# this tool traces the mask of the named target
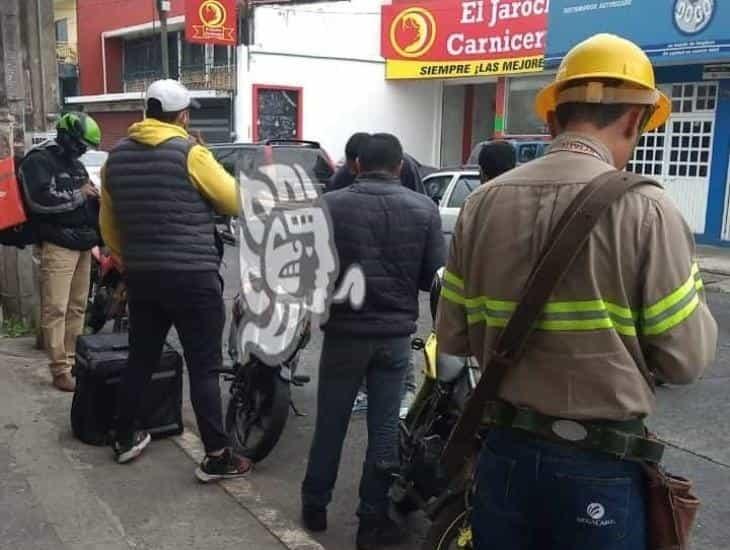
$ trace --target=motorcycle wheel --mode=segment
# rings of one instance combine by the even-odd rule
[[[101,286],[96,289],[96,292],[92,299],[90,306],[87,311],[87,315],[86,324],[93,334],[97,333],[107,324],[107,309],[110,298],[108,288]]]
[[[470,550],[474,549],[470,521],[470,511],[466,507],[463,499],[457,499],[439,512],[432,524],[421,550]]]
[[[290,385],[279,377],[277,370],[264,365],[249,367],[245,367],[244,379],[239,384],[237,395],[233,395],[228,407],[226,417],[226,428],[237,451],[255,462],[259,462],[269,455],[280,438],[288,418],[290,403]]]

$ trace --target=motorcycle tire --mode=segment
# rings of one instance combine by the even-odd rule
[[[264,365],[247,368],[246,378],[241,384],[238,395],[234,395],[229,403],[226,416],[226,429],[237,452],[258,463],[268,456],[280,439],[288,418],[291,397],[289,383],[281,379],[276,370]]]
[[[96,334],[104,328],[108,320],[107,315],[107,311],[110,298],[108,289],[105,287],[98,287],[91,303],[88,309],[87,314],[86,324],[93,334]]]
[[[457,499],[442,509],[434,519],[421,550],[473,550],[474,546],[471,533],[470,518],[470,511],[466,506],[463,499]]]

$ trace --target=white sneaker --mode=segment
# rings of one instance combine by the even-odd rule
[[[415,400],[415,392],[407,391],[404,396],[401,403],[400,414],[400,420],[405,419],[413,404]]]
[[[368,405],[368,397],[367,393],[359,391],[354,402],[352,410],[353,413],[362,413],[367,411]]]
[[[149,433],[145,431],[138,431],[133,434],[133,440],[129,443],[125,444],[115,441],[112,446],[117,463],[124,464],[131,462],[141,455],[144,450],[149,444],[151,441],[151,437]]]

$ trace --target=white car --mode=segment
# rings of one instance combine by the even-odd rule
[[[108,157],[108,153],[104,151],[94,150],[90,150],[80,157],[80,160],[84,165],[92,182],[97,188],[101,189],[101,177],[100,172]]]
[[[481,183],[478,169],[468,168],[446,169],[435,172],[423,178],[423,182],[427,195],[432,198],[439,208],[442,224],[442,230],[448,247],[451,241],[455,224],[461,208],[468,197]]]

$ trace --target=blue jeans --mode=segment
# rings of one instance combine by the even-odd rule
[[[411,351],[409,338],[360,338],[325,334],[320,364],[316,424],[306,476],[302,485],[302,503],[305,508],[324,510],[330,502],[340,463],[341,453],[351,414],[353,403],[362,380],[366,377],[368,394],[367,426],[368,430],[368,444],[359,491],[360,497],[358,516],[376,519],[383,517],[388,510],[388,492],[391,482],[389,472],[399,464],[398,440],[399,412],[403,382]]]
[[[508,430],[495,428],[489,431],[481,454],[473,502],[472,527],[476,550],[647,550],[644,479],[640,464],[616,460],[599,453],[584,451],[537,439]]]

